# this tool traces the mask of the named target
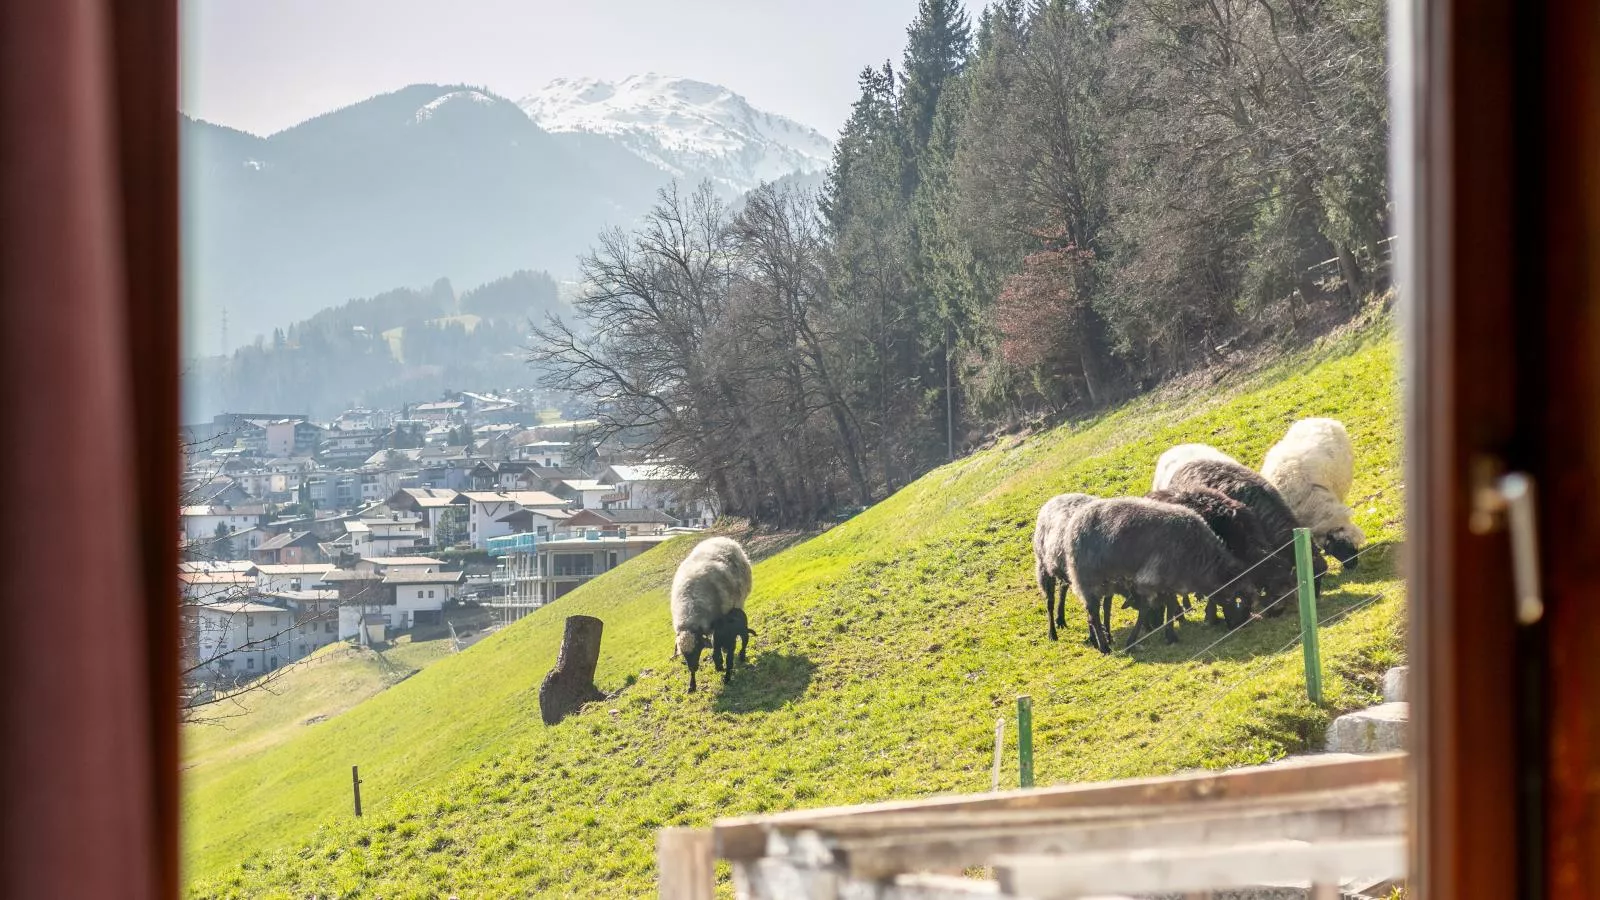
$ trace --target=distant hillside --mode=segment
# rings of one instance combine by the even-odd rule
[[[264,139],[192,119],[183,120],[185,269],[189,355],[218,353],[224,308],[230,341],[237,346],[348,297],[370,295],[396,284],[424,284],[442,275],[457,283],[479,283],[514,269],[544,269],[565,275],[576,271],[576,258],[605,226],[627,223],[647,206],[665,179],[659,170],[625,150],[591,135],[552,135],[539,128],[513,103],[482,91],[458,86],[416,85],[324,115]]]
[[[614,86],[630,104],[585,105],[553,87],[527,103],[553,126],[546,131],[515,103],[482,89],[458,85],[417,84],[322,115],[265,138],[185,117],[182,128],[187,348],[190,357],[220,353],[225,309],[229,350],[349,297],[371,295],[397,284],[425,284],[442,275],[459,284],[478,283],[516,269],[543,269],[565,279],[577,273],[577,258],[605,227],[630,224],[653,202],[656,191],[674,178],[693,183],[711,177],[733,196],[763,178],[820,171],[828,158],[830,143],[813,129],[750,107],[740,96],[714,85],[655,77]]]
[[[222,357],[207,357],[192,363],[184,374],[184,412],[187,421],[203,421],[224,410],[281,409],[327,418],[354,404],[392,408],[452,389],[531,386],[537,374],[525,364],[528,322],[565,311],[556,283],[547,273],[522,271],[467,291],[458,296],[447,279],[439,279],[427,288],[402,288],[328,308]]]
[[[683,665],[672,658],[666,585],[696,536],[673,541],[589,582],[547,608],[324,722],[281,731],[270,747],[249,739],[185,773],[184,853],[192,897],[425,896],[651,896],[654,876],[654,832],[665,825],[703,826],[716,816],[988,789],[994,725],[1021,693],[1034,697],[1035,767],[1040,784],[1167,773],[1186,767],[1255,763],[1318,746],[1331,715],[1373,701],[1382,669],[1400,661],[1405,600],[1394,562],[1403,531],[1395,341],[1382,327],[1284,360],[1266,372],[1147,397],[1098,419],[1007,442],[933,471],[849,522],[780,552],[756,550],[749,667],[725,690],[707,664],[701,671],[712,689],[688,696]],[[1306,700],[1294,613],[1225,633],[1190,620],[1178,645],[1148,641],[1128,655],[1102,656],[1086,647],[1081,609],[1056,643],[1046,639],[1043,605],[1032,575],[1030,533],[1039,504],[1056,492],[1143,493],[1162,449],[1200,439],[1255,463],[1296,417],[1330,414],[1346,422],[1359,456],[1350,503],[1374,544],[1357,572],[1335,573],[1320,599],[1325,706]],[[557,654],[565,616],[596,615],[606,622],[597,684],[615,695],[550,728],[540,725],[536,689]],[[349,814],[349,764],[361,764],[364,819]],[[1003,784],[1017,784],[1014,742],[1008,749]],[[1118,608],[1115,625],[1121,637],[1134,615]]]

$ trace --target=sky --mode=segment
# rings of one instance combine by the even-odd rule
[[[857,96],[856,75],[865,66],[891,59],[898,66],[917,0],[380,0],[182,0],[183,32],[182,109],[192,116],[265,136],[321,113],[417,82],[468,83],[517,100],[557,77],[589,76],[612,80],[648,71],[689,77],[731,88],[759,108],[793,118],[834,136]]]

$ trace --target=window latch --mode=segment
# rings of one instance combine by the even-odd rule
[[[1498,461],[1481,457],[1475,464],[1473,500],[1470,528],[1476,534],[1486,534],[1495,530],[1503,519],[1510,541],[1516,619],[1520,625],[1530,625],[1542,620],[1544,612],[1540,580],[1535,485],[1533,477],[1525,472],[1498,473]]]

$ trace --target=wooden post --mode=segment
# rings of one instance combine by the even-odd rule
[[[1031,696],[1021,695],[1017,699],[1018,716],[1020,788],[1030,788],[1034,786],[1032,735]]]
[[[676,827],[669,827],[658,830],[657,853],[659,880],[659,897],[663,900],[710,900],[715,894],[715,860],[711,830]]]
[[[583,615],[574,615],[566,618],[564,635],[555,667],[547,674],[539,689],[539,705],[544,725],[554,725],[586,703],[605,698],[593,682],[600,652],[603,623],[599,618]]]
[[[1312,561],[1313,548],[1309,528],[1294,528],[1294,544],[1298,583],[1298,593],[1307,693],[1312,702],[1320,705],[1322,698],[1321,669],[1314,571]]]
[[[359,774],[357,765],[352,765],[352,776],[354,799],[354,810],[355,816],[362,817],[362,810],[360,789],[361,781]]]
[[[991,791],[998,791],[1002,759],[1003,747],[1004,721],[1003,717],[998,717],[996,723],[995,730],[994,751],[992,768]]]

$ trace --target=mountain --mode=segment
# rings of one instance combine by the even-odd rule
[[[648,74],[613,82],[590,78],[561,78],[517,103],[544,130],[559,134],[583,133],[607,136],[642,159],[680,179],[695,182],[707,177],[730,194],[742,194],[763,181],[772,181],[793,173],[820,173],[831,161],[832,143],[818,131],[782,116],[756,109],[744,97],[724,87],[678,77]]]
[[[189,356],[218,353],[225,309],[229,349],[349,298],[375,294],[398,284],[428,284],[441,277],[465,284],[483,283],[518,269],[543,269],[564,276],[577,271],[577,258],[605,227],[629,224],[648,207],[665,178],[661,170],[603,136],[583,133],[549,134],[507,99],[466,85],[414,85],[328,113],[264,138],[186,117],[182,132],[184,207],[186,338]]]

